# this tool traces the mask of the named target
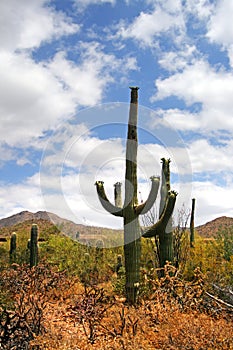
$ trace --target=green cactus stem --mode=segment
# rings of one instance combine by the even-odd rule
[[[96,181],[97,194],[102,205],[108,212],[116,216],[123,218],[124,224],[124,251],[126,278],[126,283],[125,287],[126,293],[126,299],[128,303],[135,304],[137,300],[140,277],[141,235],[142,237],[142,231],[139,222],[139,215],[144,214],[151,209],[157,197],[160,181],[159,177],[151,176],[151,189],[147,200],[139,205],[137,194],[138,190],[137,175],[137,160],[138,140],[137,131],[138,109],[138,87],[130,87],[131,91],[131,97],[129,113],[128,130],[126,148],[125,190],[125,197],[123,207],[121,207],[120,198],[120,191],[116,194],[116,190],[118,190],[115,185],[115,205],[111,204],[108,199],[104,190],[104,181]],[[174,196],[171,195],[171,200],[167,202],[163,211],[159,225],[163,225],[162,220],[166,218],[168,214],[170,203]]]
[[[122,184],[121,182],[118,182],[114,184],[114,196],[115,206],[119,208],[122,208],[122,194],[121,190]]]
[[[30,267],[36,266],[38,263],[38,228],[37,224],[32,224],[31,231],[31,237],[29,245],[30,253]]]
[[[10,249],[9,253],[10,257],[10,263],[14,263],[16,261],[16,257],[17,241],[17,236],[15,232],[14,231],[11,235],[10,242]]]
[[[95,259],[97,264],[102,262],[104,257],[104,244],[103,240],[99,240],[96,242],[96,246]]]
[[[118,255],[117,257],[116,272],[118,276],[120,270],[123,266],[122,259],[122,255]]]
[[[193,198],[192,201],[192,206],[190,220],[190,247],[193,248],[195,244],[195,230],[194,223],[195,207],[195,198]]]
[[[163,269],[167,261],[172,263],[174,259],[173,242],[172,217],[173,212],[176,200],[177,193],[170,190],[170,159],[162,158],[162,181],[160,195],[160,207],[159,212],[160,214],[158,222],[153,225],[143,233],[143,237],[147,238],[148,237],[152,238],[158,236],[158,248],[159,266]]]

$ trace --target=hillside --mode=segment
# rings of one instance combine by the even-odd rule
[[[204,224],[197,227],[196,226],[196,230],[202,237],[209,238],[215,236],[215,235],[219,229],[223,228],[223,229],[231,227],[233,227],[233,218],[224,216],[222,216]]]
[[[69,220],[62,218],[55,214],[44,211],[39,211],[34,213],[27,211],[23,211],[21,212],[6,218],[0,219],[0,236],[5,237],[9,236],[13,232],[17,232],[30,231],[31,224],[35,223],[38,225],[40,233],[55,233],[60,232],[67,235],[72,238],[76,238],[76,234],[78,233],[80,243],[86,241],[86,240],[90,241],[103,238],[107,236],[109,237],[114,236],[112,232],[118,234],[123,232],[120,230],[116,230],[99,227],[91,226],[86,226],[81,224],[77,224]]]
[[[54,230],[58,232],[64,233],[72,238],[76,238],[76,234],[78,231],[80,240],[93,239],[97,239],[95,237],[105,235],[110,236],[114,232],[118,233],[122,230],[115,230],[106,228],[77,224],[69,220],[62,218],[55,214],[44,211],[39,211],[35,213],[27,211],[22,211],[22,212],[0,220],[0,236],[9,236],[12,232],[16,231],[20,231],[22,227],[29,229],[32,223],[38,224],[40,230],[52,232]],[[224,216],[222,216],[204,224],[196,227],[196,230],[200,236],[207,238],[213,237],[217,232],[220,228],[224,228],[233,227],[233,218]],[[56,228],[53,229],[54,225]]]

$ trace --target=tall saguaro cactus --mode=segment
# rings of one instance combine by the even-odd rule
[[[9,253],[10,257],[10,261],[11,263],[15,262],[16,258],[17,241],[17,236],[15,232],[14,231],[11,235],[10,242],[10,249]]]
[[[29,245],[30,251],[30,267],[36,266],[38,263],[38,228],[37,224],[32,224],[31,231],[31,237]]]
[[[110,203],[105,193],[103,181],[97,181],[95,183],[100,201],[102,205],[107,211],[116,216],[123,218],[124,226],[124,252],[125,260],[126,282],[126,295],[127,301],[131,304],[136,304],[140,277],[140,266],[141,244],[142,231],[139,222],[139,214],[145,214],[152,207],[156,199],[159,187],[160,179],[154,176],[150,178],[152,183],[150,192],[148,198],[144,203],[138,204],[137,160],[138,142],[137,128],[138,112],[138,87],[131,87],[131,99],[129,113],[128,129],[126,149],[125,191],[125,197],[123,207],[119,204],[121,200],[120,196],[121,192],[119,183],[115,184],[115,205]],[[163,220],[167,218],[169,210],[169,207],[167,202],[159,222],[156,224],[163,225]],[[169,201],[170,208],[171,210],[171,204]]]
[[[190,247],[193,248],[195,243],[195,231],[194,222],[195,206],[195,198],[193,198],[192,201],[192,206],[190,220]]]

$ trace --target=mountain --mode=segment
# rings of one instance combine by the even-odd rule
[[[219,229],[226,229],[232,227],[233,229],[233,218],[231,217],[222,216],[204,224],[197,227],[196,226],[196,230],[200,236],[207,238],[210,238],[215,236]]]
[[[84,225],[78,225],[71,221],[60,217],[56,214],[44,211],[39,211],[35,213],[34,213],[27,211],[22,211],[22,212],[0,220],[0,228],[13,226],[27,221],[31,221],[36,224],[38,220],[41,220],[50,222],[55,225],[62,231],[65,233],[72,235],[73,234]]]
[[[27,211],[23,211],[21,212],[6,218],[0,219],[0,236],[5,237],[9,236],[13,232],[19,232],[27,230],[28,231],[33,223],[38,224],[39,231],[60,232],[67,235],[72,238],[78,238],[80,242],[89,241],[87,242],[94,241],[108,237],[111,239],[111,237],[122,235],[122,230],[117,230],[99,227],[91,226],[86,226],[81,224],[77,224],[69,220],[60,217],[56,214],[44,211],[39,211],[34,213]]]
[[[16,231],[20,228],[20,224],[27,223],[28,228],[32,223],[36,223],[43,229],[50,228],[51,230],[54,225],[57,227],[57,231],[59,231],[73,238],[76,238],[76,234],[78,233],[80,240],[90,240],[95,239],[104,235],[111,237],[114,231],[116,233],[121,233],[121,230],[116,230],[98,227],[90,226],[86,226],[81,224],[77,224],[69,220],[60,217],[56,214],[44,211],[39,211],[34,213],[27,211],[22,211],[22,212],[0,220],[0,235],[4,236],[8,236],[11,232]],[[222,228],[226,228],[233,227],[233,218],[224,216],[222,216],[204,224],[196,227],[196,230],[199,235],[206,238],[214,237],[218,230]]]

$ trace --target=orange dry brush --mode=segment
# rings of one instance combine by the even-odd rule
[[[84,286],[76,279],[49,267],[51,266],[39,265],[31,269],[27,266],[16,266],[0,273],[1,286],[0,313],[0,348],[4,350],[29,349],[51,350],[120,349],[135,350],[174,349],[233,349],[233,328],[231,311],[208,299],[205,293],[205,284],[200,271],[196,270],[196,278],[191,282],[185,282],[181,280],[173,273],[171,265],[166,267],[165,276],[151,285],[151,294],[141,299],[137,307],[124,304],[122,299],[113,294],[110,281],[101,285]]]

